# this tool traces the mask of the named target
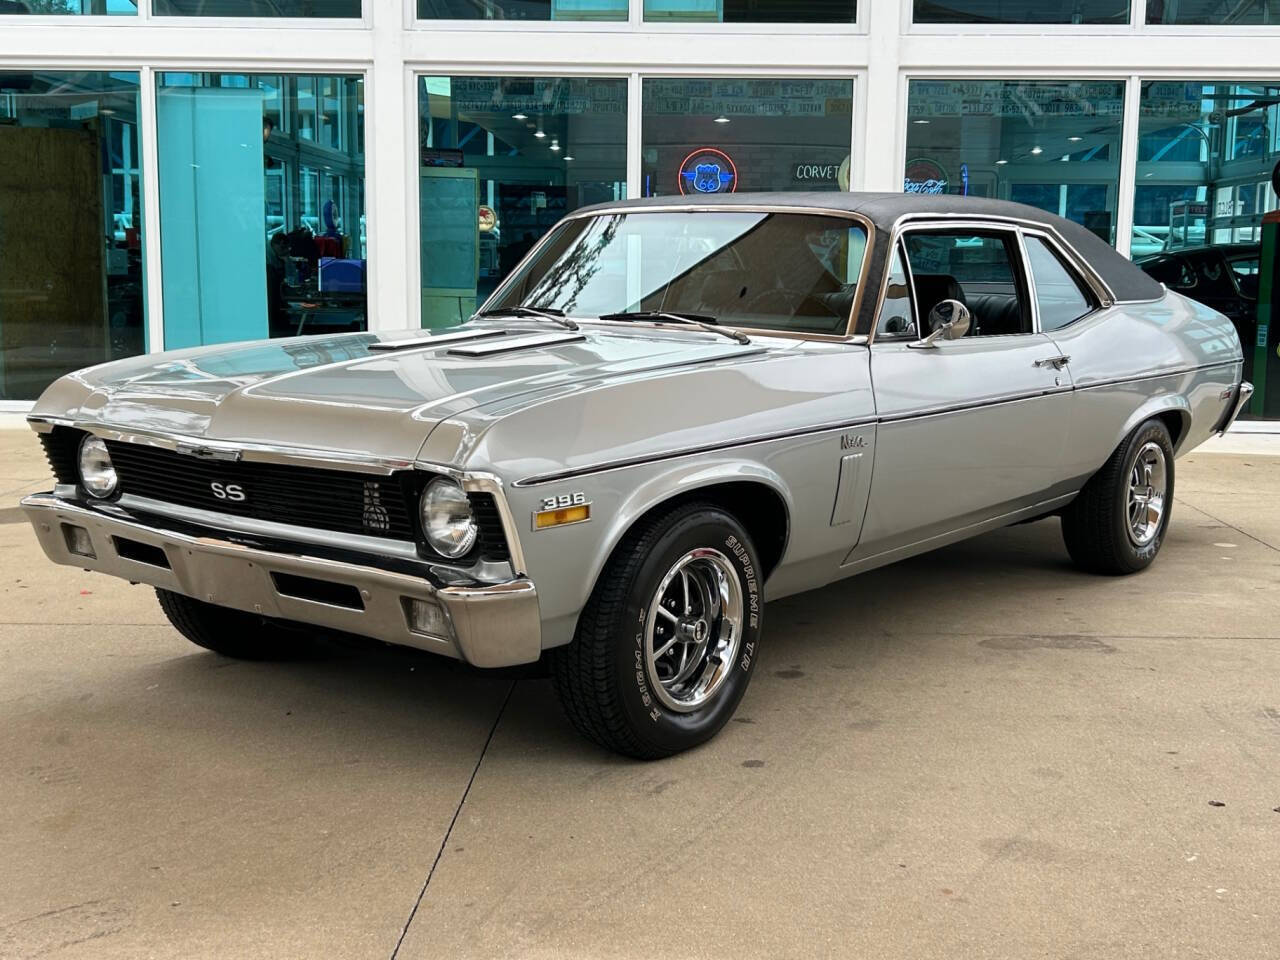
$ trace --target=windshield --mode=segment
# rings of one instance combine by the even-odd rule
[[[488,308],[526,307],[559,310],[578,320],[625,312],[665,312],[710,316],[725,325],[804,333],[844,334],[849,319],[868,238],[863,227],[854,221],[831,216],[727,210],[676,212],[626,212],[571,220],[559,226],[533,259],[525,262]]]

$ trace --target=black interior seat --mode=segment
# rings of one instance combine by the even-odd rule
[[[968,305],[973,316],[973,322],[979,332],[984,336],[1018,334],[1024,332],[1022,311],[1017,297],[1012,295],[998,294],[977,294],[970,298]]]

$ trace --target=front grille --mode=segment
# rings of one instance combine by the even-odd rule
[[[479,529],[478,546],[479,555],[486,560],[504,562],[510,560],[510,552],[503,530],[500,513],[494,495],[485,493],[471,493],[469,497],[476,522]]]
[[[405,484],[398,476],[387,477],[249,461],[206,460],[157,447],[109,440],[106,445],[119,476],[121,492],[176,504],[257,519],[354,534],[413,540],[414,534]]]
[[[417,518],[417,500],[430,475],[412,470],[385,476],[262,462],[207,460],[154,446],[109,440],[106,445],[118,474],[122,493],[216,512],[343,533],[417,542],[425,559],[442,559],[425,548]],[[468,494],[480,532],[472,554],[450,562],[467,564],[480,560],[502,563],[511,559],[496,499],[489,493]],[[59,426],[40,437],[53,474],[59,484],[78,484],[78,449],[85,432]]]
[[[78,484],[78,460],[79,444],[84,435],[83,432],[63,427],[55,427],[51,432],[40,434],[39,438],[56,484]]]

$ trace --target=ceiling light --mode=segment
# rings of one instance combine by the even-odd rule
[[[1006,165],[1009,161],[1006,159],[999,159],[995,161],[995,165]]]
[[[527,119],[527,115],[522,112],[519,112],[513,115],[512,114],[512,119],[518,121],[523,121]]]
[[[1066,139],[1070,142],[1078,142],[1082,141],[1083,137],[1079,136],[1071,136]]]
[[[713,122],[720,124],[726,124],[730,122],[730,119],[723,115],[719,115],[721,116],[716,117]]]
[[[563,158],[566,162],[575,160],[576,159],[572,156],[567,155]]]
[[[553,140],[549,148],[552,152],[560,152],[561,148],[557,140]]]
[[[1031,155],[1037,156],[1040,155],[1043,151],[1042,147],[1038,146],[1033,146],[1030,151]]]
[[[917,119],[912,121],[913,124],[922,125],[926,125],[930,123],[930,120],[926,119]]]
[[[547,136],[544,131],[539,129],[534,134],[535,138],[542,139]]]

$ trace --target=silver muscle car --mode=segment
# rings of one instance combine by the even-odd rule
[[[1104,574],[1136,573],[1152,562],[1168,530],[1176,458],[1230,424],[1252,391],[1241,379],[1242,349],[1227,318],[1162,287],[1081,226],[1021,205],[953,197],[819,193],[626,202],[577,211],[549,232],[471,320],[449,330],[311,337],[173,351],[91,367],[53,383],[30,414],[57,480],[53,490],[22,501],[50,559],[154,586],[174,627],[195,643],[235,658],[286,656],[307,642],[307,626],[345,631],[495,667],[546,660],[571,723],[599,744],[641,758],[665,756],[711,738],[733,714],[760,659],[765,603],[1007,524],[1058,514],[1069,553],[1081,567]]]

